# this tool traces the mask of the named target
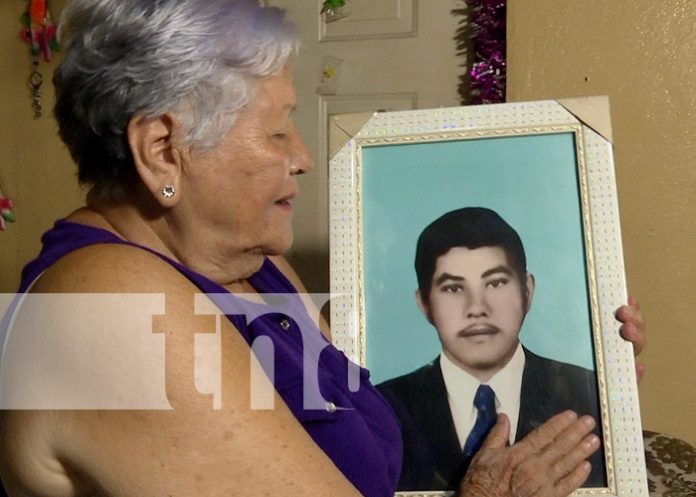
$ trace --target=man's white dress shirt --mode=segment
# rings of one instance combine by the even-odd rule
[[[480,384],[479,380],[457,366],[443,353],[440,356],[440,365],[447,392],[450,409],[460,444],[463,447],[469,434],[475,423],[477,416],[477,410],[473,404],[475,394]],[[519,416],[522,378],[525,362],[525,355],[520,343],[510,361],[486,383],[492,388],[495,393],[496,413],[506,413],[510,420],[510,444],[514,443]]]

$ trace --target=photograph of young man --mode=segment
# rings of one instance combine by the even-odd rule
[[[594,371],[536,355],[521,344],[518,336],[526,315],[532,307],[536,279],[527,269],[524,249],[518,233],[493,210],[477,207],[468,207],[446,213],[426,227],[418,239],[415,262],[418,284],[416,299],[419,308],[436,330],[442,349],[441,354],[430,363],[410,373],[381,383],[378,388],[391,404],[400,419],[404,445],[404,459],[399,491],[455,489],[499,412],[510,418],[510,444],[516,442],[557,413],[570,409],[581,415],[590,414],[599,422],[597,383]],[[606,486],[604,454],[600,449],[591,460],[592,472],[584,486],[597,487]],[[554,340],[553,332],[549,329],[549,340]]]

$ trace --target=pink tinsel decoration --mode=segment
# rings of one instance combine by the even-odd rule
[[[471,10],[470,23],[473,48],[473,64],[470,72],[471,104],[500,103],[505,101],[506,69],[506,0],[465,0]]]

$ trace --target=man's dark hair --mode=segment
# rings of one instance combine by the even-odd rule
[[[418,240],[415,259],[415,266],[420,294],[424,302],[428,304],[431,284],[435,271],[437,259],[455,247],[465,247],[472,250],[483,247],[499,247],[504,250],[509,264],[518,275],[523,295],[523,301],[527,300],[525,278],[527,273],[525,252],[520,237],[514,229],[493,210],[480,207],[466,207],[446,213],[434,221],[423,230]]]

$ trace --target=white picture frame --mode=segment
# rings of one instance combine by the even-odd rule
[[[549,357],[555,347],[563,355],[557,359],[594,370],[597,383],[598,417],[603,443],[606,481],[604,486],[580,488],[576,495],[648,496],[634,362],[631,345],[621,339],[613,312],[627,300],[608,105],[606,99],[599,97],[559,101],[545,101],[378,113],[353,135],[330,162],[330,199],[331,323],[334,342],[352,359],[371,370],[373,384],[406,373],[431,359],[440,346],[434,331],[429,344],[415,338],[430,326],[419,313],[413,296],[417,286],[413,266],[413,253],[418,235],[431,220],[452,209],[475,205],[494,209],[517,229],[528,253],[528,266],[533,273],[542,265],[534,300],[541,303],[534,317],[529,313],[520,336],[534,345],[536,354]],[[397,495],[424,496],[449,495],[443,488],[417,488]],[[559,305],[561,295],[570,303],[572,317],[560,322],[552,308]],[[567,336],[549,332],[551,326],[570,329]],[[569,296],[574,287],[582,287],[586,298]],[[555,259],[554,252],[569,248],[572,255]],[[571,233],[557,239],[554,224]],[[563,276],[566,267],[575,265],[572,276]],[[554,164],[566,164],[560,172]]]

